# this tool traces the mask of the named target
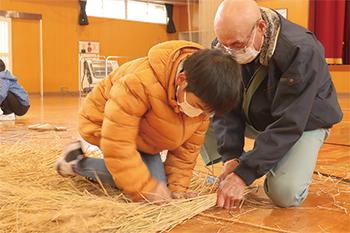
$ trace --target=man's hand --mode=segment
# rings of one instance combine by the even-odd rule
[[[237,160],[231,159],[233,160],[229,160],[225,161],[223,168],[219,176],[219,178],[220,182],[224,180],[227,176],[228,175],[232,173],[233,169],[237,167],[239,163]]]
[[[158,182],[158,184],[152,191],[152,192],[147,195],[146,198],[148,200],[151,202],[154,202],[159,205],[162,205],[166,203],[170,202],[171,198],[171,193],[166,186],[164,182]]]
[[[231,174],[227,175],[225,179],[224,180],[220,182],[220,186],[218,192],[217,206],[227,209],[234,206],[238,206],[243,197],[244,190],[246,186],[246,183],[237,175],[231,172]]]
[[[182,197],[186,199],[193,198],[198,196],[198,193],[194,192],[174,192],[173,191],[172,196],[174,199],[178,199],[182,198]]]

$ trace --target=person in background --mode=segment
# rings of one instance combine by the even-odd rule
[[[336,91],[329,72],[325,57],[323,46],[310,31],[289,21],[273,10],[258,6],[254,0],[225,0],[220,5],[215,16],[214,29],[217,37],[212,43],[213,48],[228,52],[242,65],[242,71],[244,90],[239,104],[223,117],[213,117],[213,125],[218,151],[222,157],[223,167],[220,177],[220,187],[218,193],[217,205],[226,208],[238,205],[242,198],[245,187],[250,185],[257,179],[265,175],[264,186],[265,193],[275,204],[281,207],[297,206],[304,201],[307,196],[318,154],[333,125],[341,121],[343,115],[337,99]],[[255,139],[254,148],[244,153],[244,136]]]
[[[82,138],[89,143],[99,147],[103,154],[103,159],[85,157],[79,141],[66,146],[63,151],[63,156],[56,161],[56,170],[63,176],[74,176],[78,175],[90,178],[94,180],[99,179],[103,182],[119,188],[126,194],[131,195],[134,202],[145,198],[152,202],[162,203],[166,202],[171,198],[190,198],[198,195],[193,192],[187,192],[198,155],[208,127],[209,117],[215,114],[220,116],[230,111],[237,102],[241,88],[241,76],[239,64],[229,55],[219,50],[205,49],[197,43],[181,41],[169,41],[157,45],[151,48],[147,56],[124,64],[99,83],[88,95],[79,112],[78,129]],[[163,150],[168,150],[166,159],[163,165],[160,154]]]
[[[1,58],[0,60],[0,104],[1,108],[0,113],[0,121],[16,120],[16,115],[21,116],[27,113],[30,107],[29,101],[28,94],[22,86],[18,83],[18,79],[7,70],[5,64]]]

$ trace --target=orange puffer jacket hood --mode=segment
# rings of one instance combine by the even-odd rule
[[[148,56],[126,63],[114,71],[106,78],[99,82],[86,98],[79,112],[78,129],[84,140],[101,148],[106,165],[116,184],[126,194],[132,195],[134,201],[141,199],[155,188],[158,181],[151,176],[138,151],[150,154],[156,154],[164,150],[168,150],[167,158],[164,164],[169,190],[173,192],[185,192],[189,185],[192,173],[210,120],[204,113],[197,117],[191,118],[180,112],[175,97],[175,79],[177,68],[180,62],[202,48],[200,45],[191,42],[181,41],[169,41],[155,46],[149,50]]]

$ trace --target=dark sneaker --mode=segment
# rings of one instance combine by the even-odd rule
[[[78,175],[74,172],[74,167],[81,159],[85,157],[85,156],[82,150],[82,146],[81,141],[76,141],[66,146],[63,150],[63,155],[57,159],[55,166],[56,169],[59,174],[65,177],[68,176],[74,176]]]

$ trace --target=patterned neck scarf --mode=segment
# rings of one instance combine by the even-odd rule
[[[260,7],[260,10],[262,17],[266,24],[266,30],[264,38],[264,43],[261,49],[260,58],[260,63],[265,66],[268,66],[269,61],[272,56],[274,53],[280,29],[281,24],[281,20],[276,12],[269,9],[268,8]]]

